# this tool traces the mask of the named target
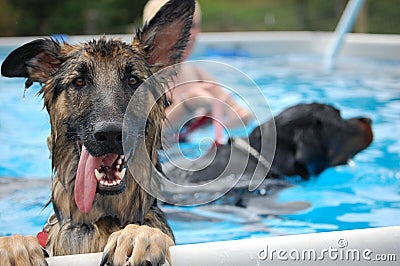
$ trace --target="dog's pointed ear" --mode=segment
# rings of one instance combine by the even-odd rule
[[[195,7],[195,0],[171,0],[164,5],[149,22],[144,25],[143,29],[138,31],[133,41],[134,43],[138,41],[140,42],[147,54],[147,60],[149,64],[157,70],[180,62],[184,50],[190,35],[190,31],[192,24],[192,19]]]
[[[6,77],[24,77],[29,78],[31,81],[45,83],[62,62],[59,59],[60,47],[59,43],[50,39],[37,39],[22,46],[12,51],[4,61],[1,67],[1,74]]]

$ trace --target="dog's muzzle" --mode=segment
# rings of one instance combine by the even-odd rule
[[[80,152],[80,156],[76,175],[74,192],[76,205],[83,213],[89,212],[92,207],[96,193],[103,195],[112,195],[122,193],[126,186],[126,164],[125,157],[122,153],[122,127],[121,123],[111,122],[103,122],[95,125],[93,134],[89,142],[85,143],[81,140],[77,141]]]

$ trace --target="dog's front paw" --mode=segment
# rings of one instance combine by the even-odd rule
[[[38,239],[32,236],[13,235],[9,237],[0,237],[0,265],[5,266],[17,265],[20,266],[43,266],[48,265],[45,259],[44,252],[39,244]]]
[[[128,265],[132,266],[147,265],[162,265],[166,259],[171,266],[169,247],[174,245],[173,240],[159,229],[143,225],[144,226],[132,225],[127,226],[123,229],[112,234],[109,239],[104,251],[102,260],[100,265],[110,265],[117,266]]]

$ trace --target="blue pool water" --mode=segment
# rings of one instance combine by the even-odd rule
[[[267,236],[398,225],[400,221],[400,61],[376,61],[365,59],[344,58],[339,61],[337,69],[330,73],[322,70],[321,58],[310,55],[291,55],[256,58],[240,56],[236,57],[199,56],[200,59],[210,59],[227,63],[241,70],[255,81],[267,98],[273,114],[277,114],[285,108],[300,103],[320,102],[330,104],[341,110],[343,117],[368,116],[373,120],[374,141],[369,147],[354,158],[354,164],[328,169],[319,176],[306,181],[292,178],[281,181],[291,185],[264,199],[271,212],[258,216],[254,210],[220,204],[192,207],[164,206],[179,244]],[[35,85],[23,94],[24,79],[8,79],[0,77],[0,140],[1,144],[0,161],[0,177],[25,178],[42,180],[43,178],[50,179],[51,173],[49,157],[45,139],[49,133],[48,116],[42,108],[42,101],[40,97],[35,96],[40,87]],[[0,196],[0,235],[19,233],[26,234],[37,234],[51,212],[51,207],[43,208],[50,196],[50,187],[40,187],[19,189],[6,197]],[[296,212],[288,211],[287,205],[300,206]],[[0,51],[1,62],[9,50],[4,49]],[[254,91],[248,90],[243,97],[254,97]]]

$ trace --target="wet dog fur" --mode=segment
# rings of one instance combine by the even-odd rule
[[[255,176],[261,180],[267,178],[276,178],[284,176],[299,176],[306,179],[319,174],[329,167],[345,164],[359,152],[369,146],[373,139],[373,135],[370,119],[365,117],[346,119],[342,118],[339,110],[327,104],[313,103],[309,104],[299,104],[285,109],[278,115],[253,129],[249,137],[245,141],[255,150],[265,158],[271,158],[268,165],[264,165],[254,156],[240,148],[235,143],[238,138],[233,138],[226,144],[216,146],[200,159],[192,160],[175,160],[173,164],[167,162],[163,164],[164,173],[172,180],[189,185],[203,184],[218,179],[222,180],[231,176],[240,175],[249,179]],[[195,171],[189,169],[200,169]]]
[[[42,84],[41,94],[44,100],[44,105],[50,116],[51,130],[48,142],[51,150],[53,176],[51,201],[55,212],[55,221],[48,229],[48,239],[45,249],[49,255],[65,255],[82,253],[103,252],[102,265],[124,265],[128,262],[132,265],[159,265],[169,258],[169,247],[174,244],[174,236],[155,198],[140,187],[132,176],[131,171],[123,172],[122,124],[124,113],[133,94],[140,84],[158,70],[179,62],[188,39],[194,10],[194,1],[173,0],[164,5],[151,21],[136,33],[131,43],[126,43],[120,40],[103,38],[75,45],[60,43],[51,39],[37,39],[16,49],[2,62],[2,76],[27,78],[26,84],[28,88],[34,81]],[[37,239],[18,235],[0,238],[0,265],[47,265]],[[145,134],[147,154],[134,154],[151,158],[153,168],[158,166],[157,149],[160,144],[160,130],[164,119],[165,97],[158,97],[164,93],[161,81],[152,88],[156,104],[152,107],[146,122]],[[150,180],[154,171],[140,167],[140,169],[130,169]],[[94,168],[102,175],[103,186],[95,177]]]

